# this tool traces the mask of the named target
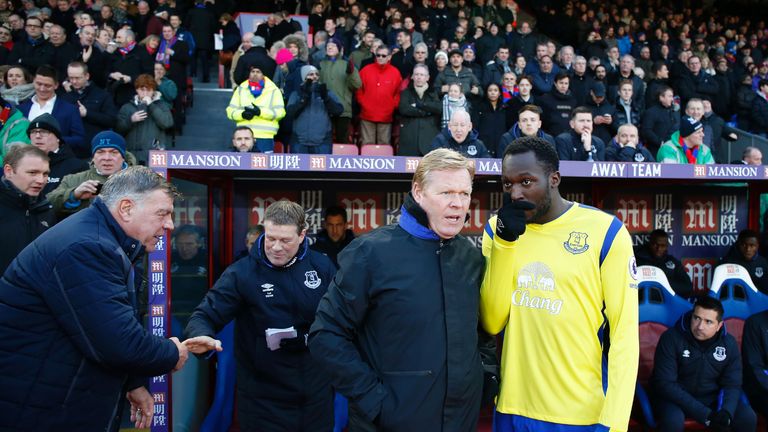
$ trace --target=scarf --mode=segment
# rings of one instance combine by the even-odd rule
[[[258,98],[262,93],[265,85],[264,80],[257,82],[255,82],[248,80],[248,87],[251,93],[254,98]]]
[[[133,50],[136,45],[136,41],[129,43],[128,47],[120,47],[118,50],[123,57],[125,57],[129,52]]]
[[[423,98],[424,94],[429,87],[428,84],[422,87],[419,87],[414,84],[414,90],[420,99]]]
[[[156,57],[156,61],[162,62],[166,70],[170,70],[170,56],[166,56],[165,52],[167,48],[172,48],[177,41],[177,37],[173,35],[173,37],[169,42],[162,38]]]
[[[696,164],[698,154],[699,150],[699,145],[695,148],[691,148],[686,145],[682,136],[678,138],[681,146],[685,154],[688,164]]]
[[[443,109],[442,122],[441,127],[446,128],[453,112],[459,110],[463,110],[469,112],[469,107],[465,97],[462,93],[459,98],[451,98],[446,94],[443,99]]]
[[[506,103],[510,100],[515,96],[519,94],[518,86],[514,86],[512,90],[505,88],[507,87],[502,86],[501,88],[502,102]]]

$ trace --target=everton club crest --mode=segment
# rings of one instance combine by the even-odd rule
[[[713,356],[717,361],[724,361],[726,358],[726,351],[725,347],[719,346],[717,346],[714,351]]]
[[[571,232],[569,236],[568,240],[563,243],[564,246],[567,251],[573,254],[580,254],[588,250],[589,246],[587,243],[588,234],[580,232]]]
[[[315,289],[320,286],[321,282],[322,282],[318,275],[316,271],[312,270],[312,271],[305,272],[305,278],[304,285],[311,289]]]

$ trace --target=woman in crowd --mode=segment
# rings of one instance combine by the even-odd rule
[[[33,77],[26,69],[21,66],[11,66],[3,76],[4,84],[0,89],[0,95],[5,101],[9,102],[15,106],[30,99],[35,93],[34,86],[32,82]]]
[[[490,83],[486,88],[484,100],[479,105],[476,111],[477,120],[477,124],[476,128],[479,134],[479,138],[493,155],[495,154],[501,137],[507,130],[506,124],[507,112],[508,107],[503,102],[501,98],[501,90],[499,85],[495,83]],[[499,157],[502,155],[495,155]]]
[[[157,85],[157,89],[160,93],[163,101],[169,104],[169,106],[173,106],[174,101],[177,97],[178,91],[176,84],[166,76],[167,71],[162,62],[156,62],[154,65],[154,74],[155,82]]]

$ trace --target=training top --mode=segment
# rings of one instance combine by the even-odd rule
[[[639,355],[637,271],[629,234],[620,219],[591,207],[575,203],[557,219],[545,224],[527,224],[525,233],[514,242],[508,242],[495,235],[496,215],[486,225],[482,245],[487,265],[481,292],[481,322],[487,332],[495,335],[505,329],[502,354],[502,377],[497,409],[501,413],[514,414],[549,422],[572,425],[602,424],[614,431],[626,431],[634,395]]]

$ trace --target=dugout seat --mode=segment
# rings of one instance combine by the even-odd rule
[[[737,342],[741,346],[744,323],[749,316],[762,311],[768,309],[768,296],[758,291],[752,281],[748,272],[744,267],[737,264],[721,264],[715,268],[709,295],[719,299],[723,303],[724,311],[724,321],[727,331],[736,338]]]

